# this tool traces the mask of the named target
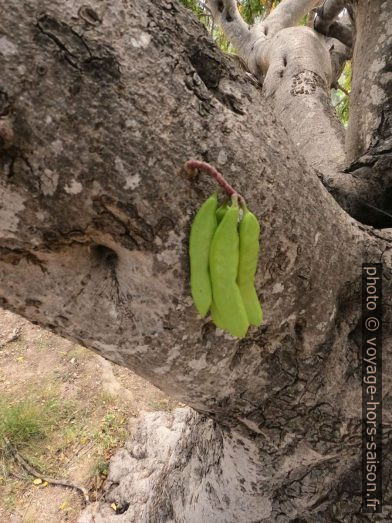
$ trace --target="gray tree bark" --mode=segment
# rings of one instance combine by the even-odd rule
[[[287,2],[279,25],[276,12],[271,13],[270,35],[247,62],[263,85],[263,93],[231,59],[218,51],[198,21],[176,1],[160,0],[124,2],[91,1],[88,7],[79,1],[12,1],[0,7],[0,136],[0,305],[100,353],[103,357],[130,368],[193,409],[145,418],[134,439],[113,463],[105,502],[84,515],[85,520],[109,521],[107,505],[114,499],[125,511],[115,521],[283,521],[358,521],[360,508],[360,274],[362,261],[382,261],[384,269],[385,322],[384,343],[384,416],[387,453],[390,446],[391,400],[390,394],[392,229],[374,229],[353,219],[329,193],[356,195],[367,185],[352,174],[342,174],[343,134],[328,104],[328,89],[333,77],[329,38],[308,28],[292,28],[299,15]],[[181,165],[193,156],[216,165],[243,196],[262,223],[262,246],[256,284],[263,304],[266,321],[240,342],[216,329],[209,319],[199,320],[190,300],[187,239],[193,214],[214,187],[204,174],[189,180]],[[391,519],[389,461],[385,465],[385,522]],[[366,123],[359,136],[376,133],[373,125]],[[392,9],[385,3],[376,22]],[[363,82],[370,87],[373,78],[363,73]],[[303,2],[307,9],[318,2]],[[367,3],[358,1],[358,11]]]

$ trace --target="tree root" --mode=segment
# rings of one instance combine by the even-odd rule
[[[36,470],[22,457],[14,446],[10,442],[7,437],[3,437],[4,441],[11,454],[12,454],[14,458],[24,470],[33,476],[42,480],[50,484],[64,487],[74,489],[80,493],[86,506],[90,501],[87,490],[83,487],[75,484],[71,482],[64,479],[57,479],[46,476],[42,474]]]

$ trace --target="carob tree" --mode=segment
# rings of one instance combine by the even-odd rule
[[[361,390],[360,307],[361,262],[383,262],[384,279],[384,421],[385,455],[390,449],[391,397],[390,362],[392,326],[391,111],[392,3],[385,1],[343,1],[285,0],[264,20],[251,28],[243,23],[233,0],[209,0],[210,9],[247,67],[245,72],[232,57],[221,54],[197,19],[176,0],[60,1],[10,0],[0,8],[0,305],[133,370],[188,406],[172,413],[147,415],[137,428],[134,440],[112,460],[105,500],[89,508],[82,521],[189,522],[299,522],[362,521],[360,483]],[[191,179],[182,167],[191,157],[214,164],[243,197],[262,223],[262,246],[256,284],[264,307],[265,322],[240,342],[216,329],[209,319],[199,320],[190,298],[187,241],[192,217],[215,185],[204,173]],[[353,81],[348,132],[344,132],[331,107],[329,92],[348,57],[353,56]],[[391,521],[390,460],[384,459],[384,512],[378,520]],[[296,25],[309,10],[316,8],[315,28]],[[353,23],[343,26],[337,16],[345,6]],[[115,501],[117,514],[109,506]]]

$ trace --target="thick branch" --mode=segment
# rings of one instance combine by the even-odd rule
[[[317,15],[314,24],[316,30],[326,35],[331,25],[341,12],[344,8],[348,0],[325,0],[321,7],[317,11]]]
[[[392,95],[390,75],[392,58],[392,44],[389,38],[385,36],[390,29],[391,3],[372,2],[367,7],[363,2],[359,2],[355,12],[356,32],[356,48],[354,54],[353,63],[352,102],[350,106],[350,119],[347,140],[347,148],[349,160],[353,162],[363,155],[372,154],[371,150],[379,148],[387,150],[391,148],[390,124],[392,101]]]
[[[308,164],[321,172],[330,185],[332,181],[331,174],[339,171],[344,162],[344,141],[343,130],[330,103],[329,87],[334,84],[344,62],[341,58],[346,56],[344,49],[333,51],[333,69],[331,65],[330,49],[334,48],[325,38],[306,27],[286,27],[296,23],[310,9],[319,3],[306,1],[296,2],[284,1],[260,24],[247,34],[247,46],[241,47],[242,56],[252,73],[263,82],[264,93],[274,101],[273,105],[276,115],[284,126],[293,142],[301,149]],[[224,17],[220,17],[223,30],[227,32],[228,24]]]
[[[312,9],[320,3],[320,0],[284,0],[267,16],[268,17],[255,27],[255,32],[268,36],[272,36],[282,29],[298,25],[301,19]]]
[[[344,24],[337,22],[332,22],[328,29],[328,32],[324,33],[325,35],[338,40],[342,42],[347,47],[351,48],[353,43],[353,37],[352,28]],[[315,27],[316,31],[318,29]],[[321,32],[323,31],[318,31]]]
[[[238,10],[236,0],[208,0],[208,4],[215,19],[223,30],[226,36],[236,49],[238,54],[244,61],[249,69],[255,76],[259,77],[264,67],[258,62],[256,57],[259,53],[260,47],[280,30],[289,27],[295,26],[306,13],[314,7],[319,4],[320,0],[284,0],[261,22],[250,28],[244,22]]]
[[[328,340],[333,344],[332,314],[343,283],[356,278],[361,256],[359,233],[305,165],[270,109],[271,100],[261,100],[260,93],[204,35],[203,29],[180,6],[162,10],[160,3],[150,3],[148,33],[144,0],[139,0],[120,22],[113,10],[105,14],[105,24],[85,34],[81,42],[71,25],[77,4],[43,3],[42,28],[63,43],[61,47],[37,27],[32,35],[30,13],[15,2],[1,29],[12,42],[12,26],[17,23],[21,53],[2,58],[3,83],[14,103],[7,116],[14,122],[16,141],[11,152],[1,155],[0,290],[3,306],[98,351],[103,356],[133,369],[185,403],[228,419],[242,417],[259,403],[261,390],[269,388],[264,376],[274,376],[275,350],[312,352]],[[201,322],[191,303],[187,265],[187,237],[193,214],[214,187],[206,178],[191,181],[178,173],[186,160],[197,157],[216,165],[260,219],[264,230],[263,251],[256,283],[267,321],[241,342],[222,335],[208,318]],[[293,43],[282,85],[296,89],[286,108],[288,117],[296,104],[314,100],[300,89],[320,90],[318,76],[303,71],[315,67],[316,54],[306,55],[308,67],[296,69],[295,57],[304,51],[303,33],[321,47],[318,37],[309,28],[297,35],[293,27]],[[26,68],[32,87],[27,94],[22,88],[27,79],[14,75],[15,67],[27,67],[32,53],[46,64],[46,72],[35,81],[36,69]],[[110,40],[112,53],[93,65],[85,53],[108,53],[106,27],[116,26],[121,37]],[[314,270],[314,241],[325,253]],[[340,266],[338,275],[328,270],[332,255]],[[350,246],[347,253],[335,252],[336,241]],[[65,106],[72,117],[59,119],[58,111]],[[311,105],[307,106],[308,127],[314,125]],[[146,63],[154,67],[154,78],[146,74]],[[251,388],[244,375],[253,376]],[[289,125],[299,125],[304,115]],[[307,129],[310,144],[315,139]],[[72,56],[63,53],[71,46]],[[284,372],[283,382],[292,379]],[[271,345],[267,352],[259,348]]]
[[[208,0],[208,5],[214,18],[223,30],[227,38],[236,49],[236,51],[241,58],[245,60],[249,54],[253,39],[250,29],[241,16],[238,10],[236,0]]]
[[[351,48],[353,43],[353,37],[351,25],[336,21],[336,19],[342,11],[347,3],[347,0],[326,0],[322,6],[317,9],[317,14],[314,21],[314,26],[315,30],[325,35],[336,39],[340,41],[349,48]]]
[[[329,87],[332,80],[332,74],[330,56],[325,43],[308,27],[297,27],[283,30],[264,45],[260,59],[266,66],[266,74],[263,87],[266,96],[272,98],[275,113],[284,126],[290,137],[302,152],[308,164],[316,169],[330,180],[332,173],[337,173],[344,163],[344,138],[342,128],[330,103]]]
[[[298,27],[282,29],[276,34],[261,29],[273,21],[276,29],[294,21],[288,13],[298,16],[311,7],[309,3],[297,3],[283,2],[265,21],[247,34],[247,47],[242,47],[242,52],[249,53],[243,57],[249,68],[263,84],[264,93],[272,100],[274,111],[290,137],[300,150],[308,165],[316,169],[323,183],[346,210],[356,217],[362,217],[367,224],[380,224],[379,216],[366,219],[362,211],[366,194],[372,188],[365,180],[359,185],[357,178],[343,173],[345,164],[344,131],[330,102],[330,86],[335,86],[347,59],[351,58],[351,49],[336,39],[316,33],[308,28]],[[329,21],[328,28],[332,27],[333,18],[339,10],[334,11],[329,4],[324,11]],[[226,32],[227,21],[223,20],[223,28]],[[254,39],[250,47],[249,35]],[[371,206],[375,201],[367,201]]]
[[[353,76],[350,103],[350,115],[346,145],[348,159],[351,163],[350,171],[355,175],[358,180],[370,180],[372,186],[368,193],[367,202],[392,214],[392,135],[391,131],[392,113],[392,84],[391,79],[392,57],[392,43],[390,38],[386,36],[390,30],[390,22],[392,11],[391,2],[374,2],[368,3],[361,1],[355,4],[355,11],[356,41],[353,59]]]

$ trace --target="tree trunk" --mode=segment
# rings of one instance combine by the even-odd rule
[[[0,305],[137,372],[173,397],[193,407],[167,415],[151,415],[141,422],[135,440],[115,460],[109,478],[118,487],[109,488],[107,502],[114,500],[127,509],[115,521],[280,521],[355,521],[361,505],[359,480],[361,413],[360,322],[361,262],[384,262],[384,355],[391,353],[392,231],[373,229],[354,220],[338,204],[319,180],[309,151],[295,142],[296,121],[283,121],[282,108],[299,118],[292,96],[309,112],[312,102],[327,123],[332,112],[325,106],[328,74],[318,79],[316,51],[325,56],[325,39],[305,30],[317,48],[302,65],[289,64],[288,75],[297,75],[309,89],[290,91],[290,76],[277,91],[264,89],[265,97],[233,60],[218,51],[198,21],[176,1],[156,0],[115,3],[93,0],[88,7],[78,1],[22,2],[11,0],[0,18],[1,106],[0,196]],[[198,317],[190,299],[187,240],[194,213],[214,188],[204,173],[190,180],[181,166],[192,157],[217,165],[262,223],[262,246],[256,286],[261,296],[265,317],[264,324],[239,342]],[[385,358],[384,418],[388,424],[391,413],[389,358]],[[327,173],[328,162],[323,161],[321,178],[342,179],[331,154],[331,173]],[[305,113],[318,141],[322,143],[317,117]],[[106,505],[86,517],[109,522]],[[327,130],[336,142],[342,131],[333,123]],[[270,53],[272,73],[279,57]],[[387,479],[390,464],[383,465]],[[391,519],[390,505],[384,515]]]
[[[391,73],[392,33],[388,4],[380,2],[362,2],[354,2],[356,29],[356,42],[353,59],[354,69],[350,109],[350,117],[346,145],[348,162],[352,163],[347,170],[367,185],[367,193],[372,195],[363,198],[378,207],[385,209],[391,216],[389,227],[392,227],[392,77]],[[369,209],[362,205],[357,209],[365,217]]]

